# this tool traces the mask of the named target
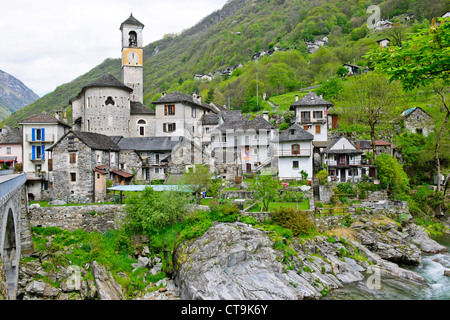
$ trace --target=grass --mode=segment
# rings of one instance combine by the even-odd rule
[[[271,202],[269,205],[269,211],[274,211],[283,207],[286,207],[296,209],[296,205],[298,204],[298,209],[302,211],[310,210],[309,209],[309,200],[307,199],[302,202],[297,203],[295,202]],[[261,206],[260,205],[256,205],[251,209],[250,208],[249,212],[259,212],[261,208]]]

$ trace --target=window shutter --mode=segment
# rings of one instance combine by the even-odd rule
[[[172,115],[175,115],[175,105],[172,105]]]
[[[168,109],[167,111],[168,107],[166,104],[164,107],[164,114],[166,117],[168,113]]]
[[[167,125],[165,122],[163,125],[163,132],[167,132]]]
[[[34,128],[32,128],[32,141],[35,141],[36,137],[36,129]]]
[[[45,128],[42,128],[41,133],[41,141],[46,141],[45,134]]]
[[[321,126],[319,125],[317,125],[316,128],[315,132],[316,130],[316,134],[320,134],[321,132]]]
[[[44,160],[45,160],[45,147],[43,144],[41,147],[41,159]]]
[[[35,160],[36,158],[36,146],[32,146],[32,160]]]
[[[172,125],[173,130],[171,131],[176,131],[176,123],[173,123],[173,127]]]

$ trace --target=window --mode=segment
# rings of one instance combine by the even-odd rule
[[[321,126],[320,125],[316,125],[315,128],[315,133],[317,134],[321,134]]]
[[[72,182],[76,182],[76,173],[70,173],[70,181]]]
[[[208,127],[205,128],[205,133],[208,134],[210,130],[210,128]]]
[[[137,45],[137,35],[135,31],[130,31],[129,34],[129,47],[136,47]]]
[[[196,116],[196,108],[194,107],[192,107],[192,117],[195,118]]]
[[[165,105],[164,113],[166,116],[169,115],[175,115],[175,105]]]
[[[139,135],[141,136],[145,136],[145,129],[142,125],[140,128],[139,126]]]
[[[293,155],[297,155],[300,154],[300,146],[298,144],[294,144],[291,146],[292,152]]]
[[[253,154],[256,155],[258,155],[258,151],[259,152],[258,148],[254,148],[253,150]]]
[[[322,119],[323,117],[323,112],[321,111],[314,111],[313,113],[313,117],[316,119]]]
[[[301,112],[301,122],[310,122],[311,120],[310,116],[311,112],[309,111],[305,111]]]
[[[75,164],[76,162],[76,153],[71,153],[69,154],[70,158],[70,164]]]
[[[109,96],[105,102],[106,107],[107,105],[111,105],[114,106],[115,104],[115,102],[111,96]]]
[[[303,126],[303,128],[306,132],[307,131],[309,130],[309,126]]]
[[[164,123],[163,126],[163,132],[172,132],[176,131],[176,123]]]
[[[11,147],[7,147],[7,151],[5,152],[9,155],[12,154],[12,148]]]
[[[295,135],[295,130],[293,129],[290,130],[290,135]]]
[[[336,176],[336,170],[332,169],[329,170],[329,175],[332,176]]]
[[[100,179],[100,175],[101,174],[97,173],[97,179]]]
[[[74,136],[72,135],[73,136],[69,136],[68,139],[68,148],[74,148]]]
[[[423,135],[423,129],[419,128],[416,128],[416,133],[422,135]]]
[[[155,174],[159,174],[159,168],[155,168],[154,172],[155,170]]]
[[[293,161],[293,169],[298,169],[299,167],[299,161]]]

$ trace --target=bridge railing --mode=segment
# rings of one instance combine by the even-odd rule
[[[3,176],[0,180],[0,205],[3,201],[4,196],[5,197],[12,192],[14,192],[20,187],[26,183],[26,174],[16,174],[18,175]]]

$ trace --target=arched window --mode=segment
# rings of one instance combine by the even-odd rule
[[[129,47],[136,47],[137,45],[137,35],[135,31],[130,31],[129,34]]]
[[[139,131],[139,135],[141,136],[145,136],[145,129],[146,121],[142,119],[137,122]]]

